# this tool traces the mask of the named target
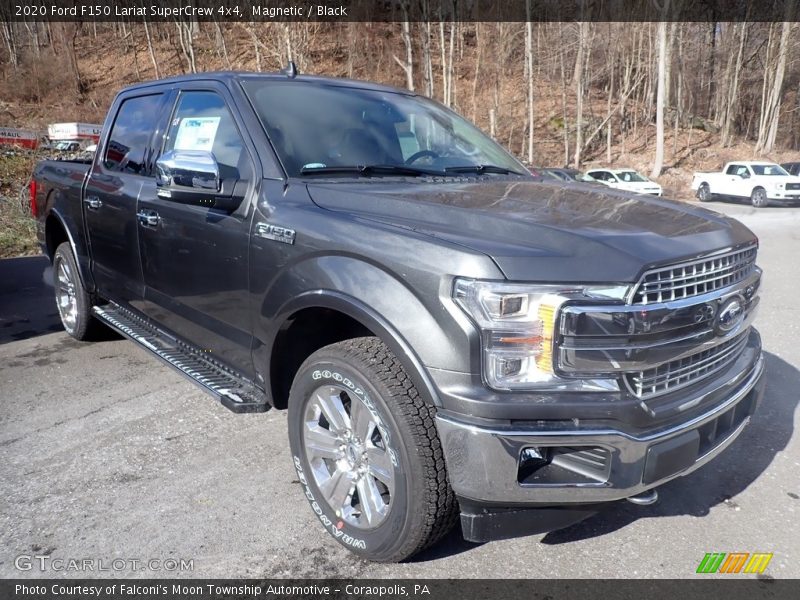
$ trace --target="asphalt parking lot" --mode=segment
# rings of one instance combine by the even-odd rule
[[[130,342],[115,338],[90,344],[75,342],[61,330],[50,288],[44,284],[47,261],[41,257],[0,260],[0,578],[94,575],[40,569],[34,559],[29,570],[18,570],[20,556],[87,559],[125,567],[93,573],[100,576],[269,577],[587,577],[692,577],[705,552],[773,552],[765,577],[800,578],[800,443],[797,436],[800,384],[800,240],[800,208],[772,207],[756,211],[748,206],[716,203],[709,207],[740,219],[754,230],[761,240],[760,265],[766,270],[757,325],[763,336],[768,380],[765,401],[742,436],[716,460],[691,475],[663,485],[659,504],[643,508],[621,501],[587,521],[554,533],[479,545],[464,543],[456,530],[441,544],[406,564],[380,565],[357,560],[326,535],[302,496],[288,453],[285,412],[272,411],[262,415],[234,415]],[[193,560],[193,571],[140,571],[130,560]]]

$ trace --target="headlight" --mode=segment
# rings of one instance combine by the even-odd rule
[[[454,288],[454,300],[475,322],[481,330],[484,378],[491,387],[499,390],[544,388],[553,389],[597,389],[608,390],[619,389],[615,380],[572,380],[559,377],[554,373],[553,360],[556,321],[559,309],[564,302],[575,299],[602,301],[616,300],[621,302],[628,290],[628,286],[529,285],[457,279]]]

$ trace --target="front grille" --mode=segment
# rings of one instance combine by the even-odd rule
[[[739,355],[745,346],[749,334],[745,332],[736,338],[684,358],[669,362],[654,368],[625,375],[626,382],[631,392],[640,399],[647,399],[685,387],[713,374],[731,364]]]
[[[746,278],[754,270],[757,250],[754,246],[745,249],[681,264],[650,270],[643,275],[635,289],[631,303],[644,305],[671,301],[703,294],[735,284]]]
[[[786,186],[786,190],[800,190],[800,183],[787,183]]]

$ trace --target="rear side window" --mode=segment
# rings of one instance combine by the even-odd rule
[[[161,94],[150,95],[129,98],[123,101],[114,122],[105,151],[103,162],[106,169],[120,172],[147,175],[149,143],[158,117],[158,109],[162,98]]]

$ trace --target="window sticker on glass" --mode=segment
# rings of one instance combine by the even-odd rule
[[[220,116],[214,117],[192,117],[183,119],[179,126],[175,141],[174,148],[181,150],[194,150],[211,151],[213,146],[219,124]]]

